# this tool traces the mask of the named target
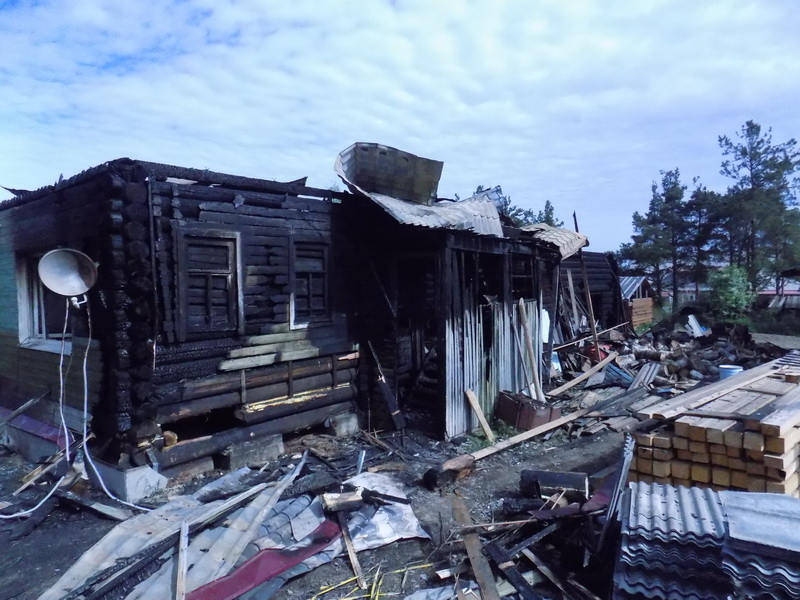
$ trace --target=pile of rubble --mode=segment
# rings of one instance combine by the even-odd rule
[[[774,489],[778,477],[786,500],[771,502],[773,522],[797,524],[800,500],[792,499],[800,465],[800,356],[753,344],[740,328],[713,332],[692,318],[653,330],[640,339],[609,332],[599,344],[572,344],[558,350],[562,365],[572,366],[560,384],[526,395],[514,390],[500,393],[494,415],[483,415],[477,402],[465,394],[484,431],[464,445],[427,440],[412,432],[362,432],[334,443],[314,435],[288,447],[282,457],[225,474],[197,490],[124,508],[57,486],[57,496],[26,511],[14,503],[0,509],[15,516],[18,535],[33,529],[58,502],[79,503],[121,522],[71,566],[40,598],[46,600],[118,598],[277,599],[289,585],[335,564],[321,583],[294,596],[318,599],[377,598],[392,594],[408,600],[491,599],[679,597],[696,582],[690,597],[711,586],[721,593],[791,597],[796,571],[797,529],[762,552],[742,533],[720,534],[725,527],[704,519],[708,508],[681,531],[664,526],[672,513],[693,514],[700,499],[713,508],[721,496],[711,489],[736,488],[744,472],[745,489]],[[620,431],[629,433],[610,467],[601,472],[533,468],[527,454],[514,489],[506,488],[511,462],[502,458],[527,442],[546,440],[588,449],[597,433],[621,441]],[[63,455],[28,475],[18,493],[39,495],[36,483],[65,466]],[[389,553],[401,539],[425,550],[391,560],[364,558],[372,551]],[[490,499],[476,499],[470,486],[476,478],[487,482]],[[83,478],[77,462],[61,481],[71,485]],[[692,570],[693,559],[713,567],[713,577]],[[744,372],[719,380],[719,369],[742,366]],[[758,412],[758,429],[748,429],[747,420]],[[673,504],[644,503],[653,494]]]

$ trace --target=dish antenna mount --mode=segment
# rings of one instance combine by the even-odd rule
[[[97,267],[90,257],[79,251],[66,248],[60,248],[48,252],[39,260],[38,267],[39,276],[43,284],[54,293],[71,298],[73,305],[78,306],[77,297],[86,294],[97,281]]]

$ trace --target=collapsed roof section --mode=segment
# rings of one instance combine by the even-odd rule
[[[424,158],[390,147],[373,143],[355,143],[340,153],[336,159],[335,168],[336,173],[353,193],[367,196],[401,224],[431,228],[472,231],[476,234],[504,238],[499,214],[493,200],[482,193],[462,201],[438,200],[437,195],[438,185],[443,166],[442,162]]]
[[[524,226],[523,225],[522,230],[531,234],[533,238],[545,243],[555,248],[559,252],[561,259],[565,259],[575,254],[582,248],[589,245],[587,236],[567,229],[557,228],[544,223],[538,223]]]

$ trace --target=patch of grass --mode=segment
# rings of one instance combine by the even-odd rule
[[[800,314],[794,311],[774,311],[764,310],[750,313],[747,320],[747,325],[752,332],[787,335],[800,335]]]
[[[467,439],[462,446],[465,453],[469,454],[492,445],[492,444],[485,436],[482,431],[474,433],[470,433]],[[520,433],[519,430],[499,419],[495,419],[491,424],[492,430],[498,440],[506,439]]]

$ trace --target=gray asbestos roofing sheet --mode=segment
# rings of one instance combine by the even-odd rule
[[[376,193],[369,193],[369,197],[399,222],[403,224],[432,228],[436,228],[460,230],[469,230],[481,235],[488,235],[500,238],[504,237],[498,212],[493,202],[487,198],[475,197],[456,202],[450,201],[440,201],[430,206],[411,202]]]
[[[786,495],[775,494],[722,491],[719,496],[728,518],[729,540],[731,545],[741,549],[751,547],[753,551],[771,555],[778,558],[794,560],[800,563],[800,500]]]
[[[659,539],[667,541],[690,542],[699,545],[721,545],[725,535],[725,521],[722,505],[715,491],[694,487],[675,487],[658,484],[647,484],[639,482],[630,484],[631,493],[629,510],[623,525],[623,531],[649,539]]]

